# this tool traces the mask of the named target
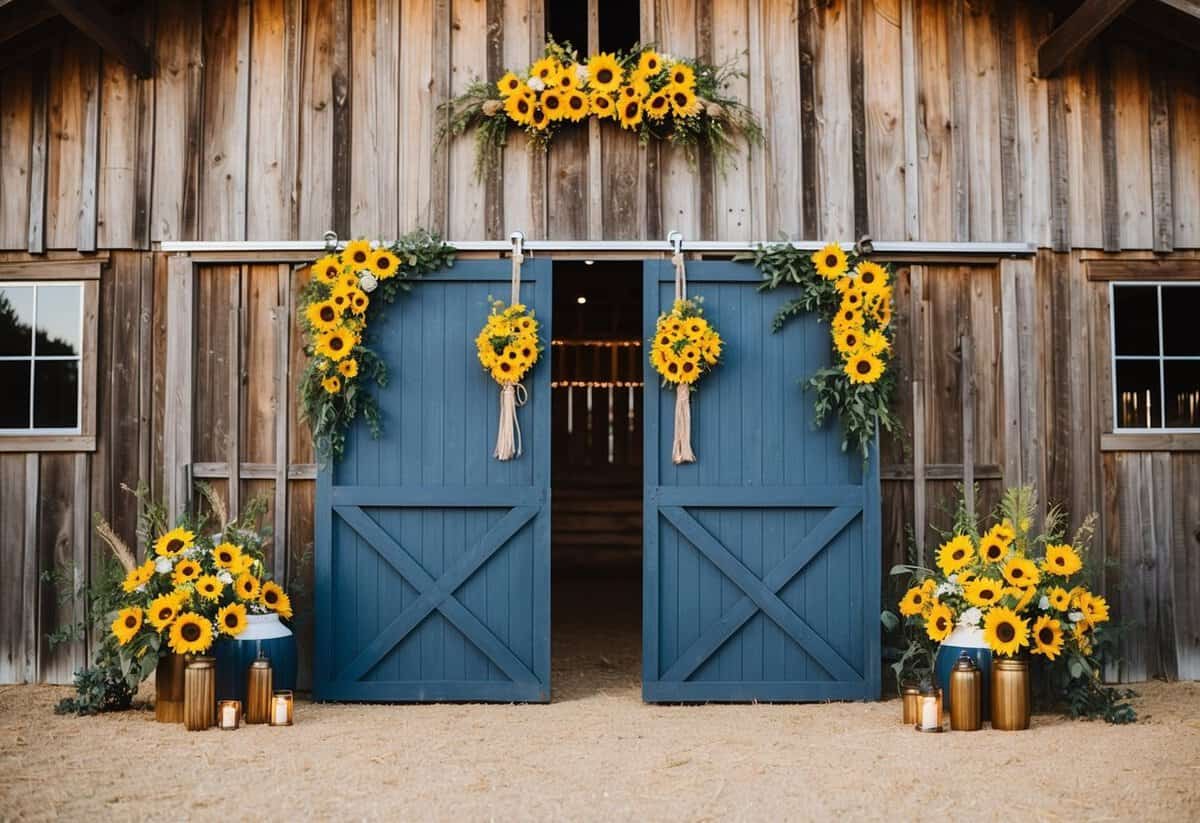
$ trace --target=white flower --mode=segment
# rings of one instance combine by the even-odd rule
[[[1048,610],[1050,606],[1050,602],[1047,596],[1043,595],[1040,599],[1039,604],[1039,609],[1044,611]]]
[[[219,580],[223,583],[227,585],[233,583],[233,578],[230,572],[226,570],[223,570],[217,575]]]
[[[660,53],[660,61],[665,65],[670,64],[675,62],[673,56],[667,53]]]
[[[959,625],[977,628],[982,618],[982,611],[976,607],[971,607],[963,612],[960,616],[958,621]]]
[[[950,594],[960,594],[962,588],[951,582],[943,582],[936,587],[935,594],[939,597]]]
[[[140,593],[144,593],[146,589],[146,584],[142,584],[144,585],[138,586],[135,590],[135,592]]]
[[[155,571],[160,574],[166,574],[171,572],[173,568],[173,563],[171,559],[167,557],[159,557],[155,563]]]
[[[377,278],[369,272],[363,272],[360,277],[359,284],[361,289],[366,293],[371,293],[377,288],[378,284]]]
[[[958,574],[952,574],[947,577],[949,582],[954,583],[958,582]]]
[[[1078,611],[1073,611],[1069,613],[1068,617],[1071,622],[1076,623],[1084,620],[1085,616],[1082,612]]]
[[[545,90],[545,83],[540,77],[531,77],[528,82],[527,85],[532,89],[539,92]]]
[[[588,69],[586,64],[580,63],[576,65],[576,75],[577,79],[580,84],[586,83],[588,79]]]

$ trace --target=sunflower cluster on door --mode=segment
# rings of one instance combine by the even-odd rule
[[[663,385],[673,387],[676,392],[676,400],[672,457],[674,464],[695,462],[696,458],[691,445],[691,424],[690,393],[701,376],[710,371],[720,362],[723,342],[717,330],[703,317],[702,298],[690,298],[686,296],[686,275],[682,255],[677,252],[673,259],[676,270],[676,296],[671,310],[659,316],[649,352],[650,362],[663,380]]]
[[[530,135],[532,145],[545,148],[558,130],[590,119],[611,121],[638,134],[643,143],[652,139],[667,140],[684,148],[693,160],[698,147],[707,148],[721,165],[737,148],[738,135],[755,146],[763,141],[762,127],[751,110],[726,92],[729,81],[741,74],[731,65],[713,66],[697,59],[673,57],[646,46],[613,53],[601,53],[582,59],[569,43],[559,44],[552,40],[547,43],[542,57],[527,67],[506,72],[496,84],[478,81],[441,107],[447,116],[442,138],[475,129],[477,147],[476,170],[481,176],[496,165],[509,129],[522,129]]]
[[[514,271],[513,302],[506,304],[500,300],[490,300],[491,310],[487,320],[476,339],[478,358],[482,366],[501,387],[500,412],[496,445],[494,455],[498,460],[505,461],[521,456],[522,451],[520,429],[516,414],[517,407],[524,404],[527,394],[520,382],[538,361],[542,348],[539,336],[539,326],[531,309],[518,301],[520,257],[514,256]]]
[[[891,369],[893,300],[890,267],[869,260],[866,253],[857,249],[848,251],[836,242],[810,253],[786,243],[759,246],[756,250],[733,258],[752,262],[763,274],[762,290],[788,286],[797,288],[800,295],[784,303],[772,322],[776,332],[791,318],[807,312],[818,312],[830,325],[831,345],[837,363],[807,378],[806,385],[814,394],[815,425],[821,425],[830,414],[839,415],[844,431],[843,449],[853,446],[866,457],[877,432],[877,426],[893,433],[899,430],[899,421],[891,407],[896,381]]]
[[[381,432],[381,417],[375,398],[368,390],[369,383],[386,384],[387,367],[369,345],[368,322],[379,306],[390,304],[401,294],[411,290],[413,279],[453,264],[454,249],[429,232],[417,231],[391,244],[373,243],[365,239],[352,240],[339,253],[335,236],[327,236],[328,252],[311,266],[311,277],[299,296],[301,323],[307,337],[305,351],[310,359],[301,378],[299,393],[302,419],[308,423],[320,458],[340,457],[345,447],[345,430],[361,414],[376,437]]]

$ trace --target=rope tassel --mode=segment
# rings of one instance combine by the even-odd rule
[[[525,403],[527,397],[526,390],[520,384],[506,383],[501,386],[498,428],[494,457],[501,461],[508,461],[521,456],[522,452],[521,434],[517,414],[517,408]],[[512,256],[512,274],[510,298],[510,306],[517,304],[520,299],[520,272],[524,257],[518,245],[514,245]]]
[[[672,457],[674,464],[691,463],[697,461],[691,445],[691,431],[690,386],[680,382],[676,387],[676,397]],[[687,300],[686,272],[683,255],[677,249],[672,258],[675,269],[675,301]]]

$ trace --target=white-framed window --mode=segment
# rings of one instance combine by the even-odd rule
[[[1110,284],[1112,359],[1112,384],[1114,388],[1114,429],[1118,432],[1166,431],[1200,433],[1200,282],[1178,282],[1115,281]]]
[[[85,284],[81,281],[60,280],[0,280],[0,435],[79,435],[83,422],[83,355]]]

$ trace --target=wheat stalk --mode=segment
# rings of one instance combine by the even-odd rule
[[[104,518],[97,514],[95,518],[95,529],[97,533],[110,548],[114,556],[127,572],[132,571],[137,565],[136,558],[134,554],[124,541],[117,535],[111,526]]]

